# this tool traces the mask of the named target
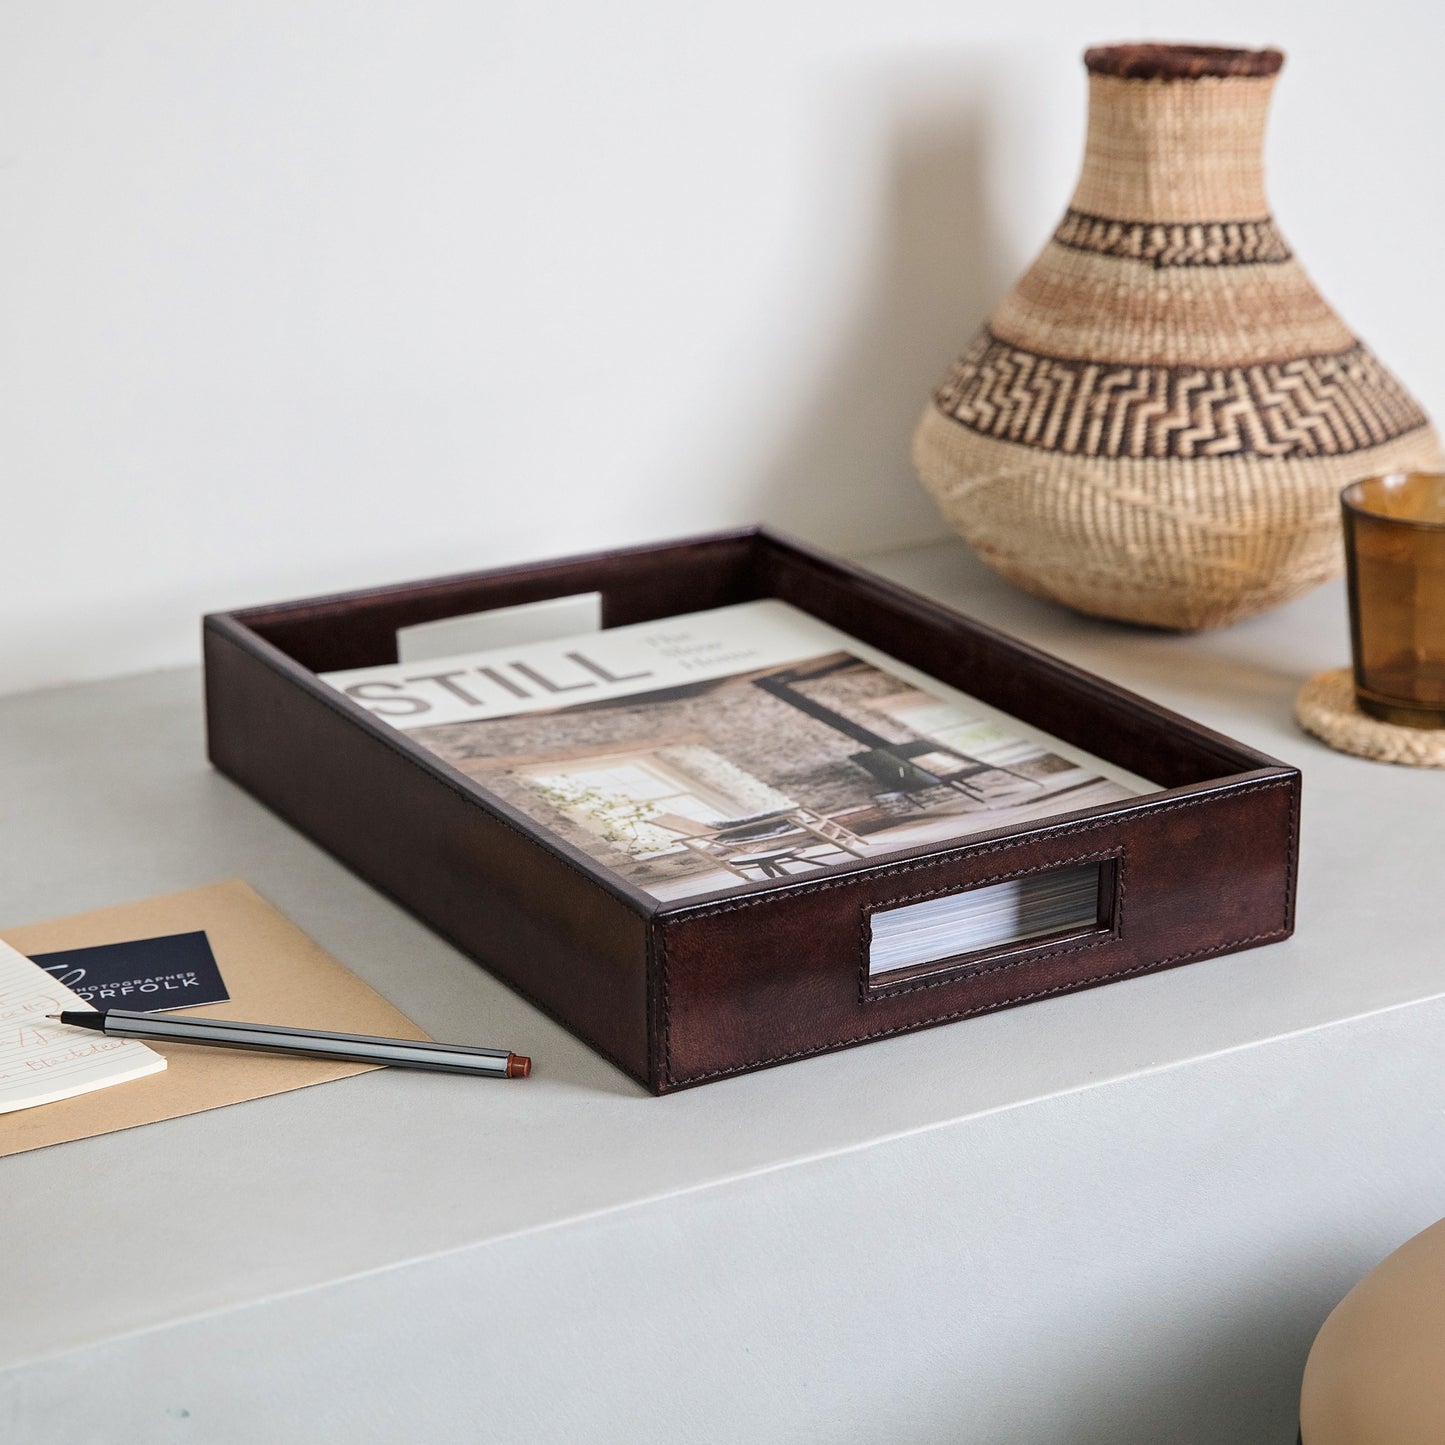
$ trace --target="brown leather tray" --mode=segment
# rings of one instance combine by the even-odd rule
[[[860,569],[762,530],[752,530],[212,615],[203,624],[209,751],[214,765],[655,1093],[1283,939],[1293,928],[1301,774],[1290,767]],[[1165,791],[874,860],[859,859],[818,876],[755,881],[713,900],[661,903],[316,678],[318,672],[395,662],[395,630],[421,622],[595,589],[610,627],[766,597],[778,597],[887,653],[1087,751],[1158,782]],[[1095,929],[870,981],[866,959],[873,912],[1070,864],[1098,862],[1112,896]]]

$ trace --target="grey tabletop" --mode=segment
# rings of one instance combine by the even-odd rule
[[[7,1297],[34,1301],[25,1311],[0,1310],[0,1369],[16,1367],[169,1323],[290,1296],[562,1224],[727,1185],[1050,1100],[1431,998],[1444,992],[1439,860],[1445,839],[1445,777],[1340,757],[1297,732],[1290,705],[1304,676],[1348,659],[1343,600],[1336,586],[1224,632],[1184,638],[1083,619],[1023,596],[988,574],[960,545],[944,544],[873,559],[868,565],[1303,768],[1305,795],[1298,932],[1292,941],[655,1100],[207,767],[198,671],[170,671],[13,697],[0,703],[0,925],[10,926],[239,875],[439,1039],[504,1044],[536,1060],[526,1085],[468,1087],[450,1078],[390,1071],[0,1161]],[[67,1269],[55,1270],[55,1241],[63,1239]]]

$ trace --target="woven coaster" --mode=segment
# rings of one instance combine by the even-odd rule
[[[1295,717],[1302,728],[1337,750],[1370,759],[1418,767],[1445,767],[1445,728],[1432,730],[1402,726],[1370,718],[1359,709],[1355,699],[1352,670],[1345,667],[1316,674],[1305,683],[1296,700]]]

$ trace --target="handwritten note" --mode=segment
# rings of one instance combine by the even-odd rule
[[[16,950],[0,940],[0,1113],[47,1103],[145,1076],[165,1068],[165,1058],[137,1041],[114,1039],[48,1022],[46,1014],[89,1008],[71,990]]]

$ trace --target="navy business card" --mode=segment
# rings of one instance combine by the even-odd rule
[[[161,1011],[228,1000],[229,996],[204,931],[32,955],[32,960],[96,1009],[118,1008],[144,1012]]]

